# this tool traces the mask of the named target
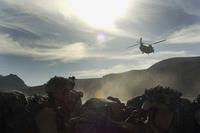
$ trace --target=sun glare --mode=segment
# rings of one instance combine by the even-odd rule
[[[128,7],[128,1],[130,0],[68,0],[69,2],[69,7],[71,8],[71,12],[75,15],[82,21],[89,25],[90,26],[100,29],[105,28],[109,28],[113,26],[114,25],[114,21],[124,15]]]
[[[105,34],[101,33],[98,33],[97,35],[97,39],[98,43],[103,43],[104,42],[106,38]]]

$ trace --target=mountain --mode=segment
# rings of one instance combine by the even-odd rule
[[[0,75],[0,90],[18,90],[27,88],[27,86],[22,79],[18,77],[19,76],[12,74],[11,74],[4,76]]]
[[[134,70],[122,73],[109,74],[104,76],[101,78],[81,79],[77,79],[75,89],[80,90],[84,92],[84,98],[87,99],[93,97],[101,97],[114,96],[119,98],[124,101],[138,95],[141,95],[145,89],[151,88],[160,85],[166,87],[170,87],[183,93],[185,97],[190,98],[196,97],[196,95],[200,93],[200,57],[182,57],[180,58],[173,58],[161,61],[144,70]],[[22,90],[28,94],[32,94],[36,93],[45,94],[44,89],[46,84],[42,85],[33,87],[27,87],[22,80],[15,75],[9,75],[4,77],[0,75],[0,88],[4,87],[4,88],[27,88]]]
[[[126,100],[134,96],[142,94],[144,90],[159,85],[167,87],[170,87],[183,93],[184,97],[192,98],[196,96],[196,95],[200,93],[200,57],[183,57],[179,58],[173,58],[161,61],[144,70],[134,70],[122,73],[104,75],[102,78],[96,79],[86,79],[78,80],[76,88],[87,92],[86,97],[96,96],[101,97],[106,97],[110,95],[118,97],[123,100]]]

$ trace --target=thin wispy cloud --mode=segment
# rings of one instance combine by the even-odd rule
[[[94,54],[90,54],[90,53],[87,47],[89,45],[82,43],[67,44],[65,45],[60,47],[54,48],[33,48],[26,46],[24,46],[15,41],[6,34],[0,34],[1,45],[0,46],[0,54],[8,54],[21,56],[25,56],[30,57],[36,60],[45,60],[43,61],[50,60],[59,60],[63,62],[69,62],[83,59],[88,58],[100,57],[101,55]]]
[[[65,13],[63,14],[67,16],[67,14],[70,12],[66,9],[68,9],[67,4],[68,3],[64,0],[51,0],[51,2],[50,2],[47,0],[34,1],[20,0],[14,0],[16,1],[10,0],[2,0],[0,1],[5,2],[13,6],[13,7],[21,9],[25,11],[25,12],[34,13],[39,13],[39,14],[45,11],[45,12],[56,13]]]
[[[196,0],[188,0],[190,1],[186,0],[173,0],[176,5],[183,9],[186,13],[193,15],[195,15],[199,17],[200,17],[200,11],[199,4],[200,6],[200,1]]]
[[[194,24],[196,25],[191,25],[183,28],[177,31],[176,31],[170,35],[169,34],[168,41],[169,43],[178,44],[183,44],[187,43],[188,44],[192,44],[196,43],[196,44],[200,43],[200,24]]]

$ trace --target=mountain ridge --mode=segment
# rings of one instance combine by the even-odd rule
[[[154,87],[158,85],[169,87],[176,90],[181,91],[187,97],[191,97],[195,96],[200,92],[199,88],[200,84],[200,57],[178,57],[174,58],[171,58],[158,62],[146,69],[140,70],[131,70],[126,72],[120,73],[114,73],[105,75],[100,78],[78,79],[76,80],[76,84],[75,89],[83,91],[86,99],[93,97],[106,97],[110,95],[126,100],[134,96],[139,95],[146,89]],[[44,90],[45,84],[37,86],[29,87],[25,86],[22,91],[28,94],[32,94],[36,93],[45,94]],[[1,81],[0,84],[1,87]]]
[[[0,75],[0,89],[3,90],[7,90],[20,89],[24,89],[28,87],[25,83],[21,78],[14,74],[10,74],[5,76]]]

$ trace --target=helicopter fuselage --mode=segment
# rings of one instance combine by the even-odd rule
[[[140,49],[142,53],[151,54],[149,53],[154,53],[154,47],[153,49],[152,45],[148,45],[148,46],[141,44],[140,45]]]

